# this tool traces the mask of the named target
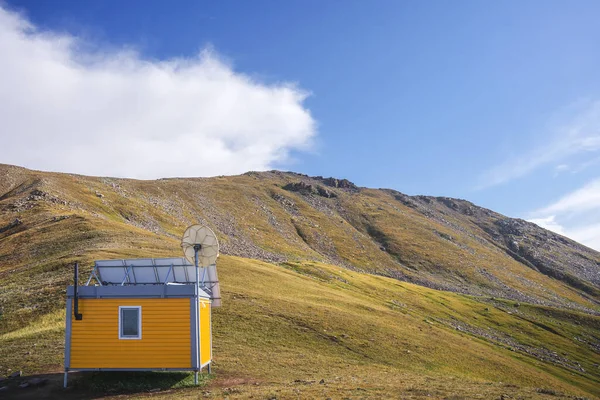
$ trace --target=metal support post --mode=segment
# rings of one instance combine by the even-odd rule
[[[199,315],[200,311],[199,302],[199,278],[198,253],[201,248],[201,244],[194,244],[195,258],[195,273],[196,275],[195,296],[196,314],[195,312],[196,335],[195,340],[197,345],[196,348],[196,367],[200,370],[200,332]],[[195,385],[198,385],[198,369],[195,372],[195,380],[194,378]]]

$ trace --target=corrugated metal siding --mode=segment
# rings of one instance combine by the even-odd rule
[[[210,316],[211,318],[210,307],[211,307],[210,302],[204,301],[200,301],[200,322],[201,344],[200,348],[201,352],[201,365],[203,365],[211,360],[211,325]]]
[[[181,299],[79,299],[79,310],[83,315],[83,320],[79,321],[72,319],[71,363],[71,368],[191,368],[190,313],[190,298]],[[119,339],[118,323],[119,306],[142,306],[142,340],[127,340]]]

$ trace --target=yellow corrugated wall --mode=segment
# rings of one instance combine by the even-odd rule
[[[211,313],[210,309],[211,305],[209,301],[200,301],[200,331],[201,335],[200,337],[201,343],[200,347],[201,351],[201,365],[205,364],[211,360]]]
[[[181,299],[79,299],[79,311],[83,316],[83,320],[79,321],[72,317],[71,368],[191,368],[190,313],[190,298]],[[142,340],[127,340],[119,339],[118,324],[119,306],[142,306]]]

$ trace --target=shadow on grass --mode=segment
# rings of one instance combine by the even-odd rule
[[[81,373],[79,377],[73,381],[72,388],[94,392],[111,393],[130,393],[154,390],[161,390],[182,388],[195,386],[194,381],[194,374],[186,372],[89,372],[87,373]],[[207,375],[199,374],[199,386],[204,385],[207,379]]]
[[[84,398],[88,399],[101,398],[113,395],[150,393],[190,387],[201,387],[205,386],[210,378],[205,374],[199,374],[199,386],[194,385],[194,374],[186,372],[74,372],[69,374],[69,384],[67,390],[63,388],[63,373],[26,376],[10,380],[10,382],[3,382],[2,386],[6,383],[7,389],[0,394],[1,399],[79,399]],[[34,385],[24,388],[19,388],[20,384],[31,381],[36,379],[44,380],[42,384]]]

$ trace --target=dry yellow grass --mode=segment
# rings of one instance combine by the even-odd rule
[[[461,295],[433,290],[387,278],[368,275],[318,263],[301,263],[282,266],[227,256],[220,258],[219,269],[225,304],[214,312],[215,378],[208,388],[183,388],[163,395],[175,398],[193,397],[208,391],[212,397],[264,398],[272,395],[282,398],[322,396],[335,398],[403,396],[407,398],[443,397],[486,398],[508,394],[542,396],[535,391],[545,387],[559,393],[591,397],[600,395],[598,371],[593,368],[600,358],[585,345],[569,338],[571,333],[584,337],[598,331],[599,318],[564,312],[560,318],[545,319],[546,310],[531,306],[522,306],[510,314],[501,302],[495,305]],[[14,369],[21,368],[28,372],[41,372],[49,368],[59,369],[62,359],[54,347],[32,347],[33,342],[60,341],[63,321],[58,311],[27,327],[0,337],[0,358]],[[568,354],[569,359],[582,365],[586,372],[565,368],[479,336],[454,329],[451,322],[478,326],[498,335],[509,334],[522,345]],[[23,356],[28,350],[37,361],[35,366]]]
[[[480,228],[447,214],[448,221],[463,226],[464,236],[396,202],[385,192],[365,190],[358,196],[341,193],[337,199],[316,199],[323,203],[315,206],[298,194],[284,191],[281,186],[295,179],[292,175],[262,174],[204,180],[129,181],[23,171],[11,174],[20,185],[0,183],[0,188],[11,193],[0,200],[0,228],[19,217],[24,223],[0,237],[0,373],[21,369],[28,374],[61,371],[63,359],[64,289],[72,278],[71,263],[80,261],[84,275],[94,259],[180,255],[178,237],[188,223],[205,222],[217,230],[226,250],[233,253],[240,249],[286,256],[287,261],[269,263],[240,257],[222,256],[218,263],[225,305],[214,312],[215,377],[200,389],[183,383],[156,382],[157,387],[176,387],[152,398],[424,398],[500,398],[502,394],[516,398],[556,398],[571,396],[594,398],[600,396],[600,357],[595,347],[600,339],[600,317],[571,310],[461,294],[439,291],[377,275],[401,271],[407,278],[427,277],[436,283],[455,282],[476,288],[488,284],[477,271],[485,267],[504,284],[543,299],[556,299],[598,311],[597,298],[531,269],[475,238],[484,235]],[[8,206],[28,197],[35,187],[62,201],[31,201],[18,213]],[[294,202],[294,216],[276,200],[278,194]],[[389,251],[382,251],[372,236],[385,239]],[[454,235],[452,244],[438,234]],[[73,395],[90,393],[79,387]],[[58,397],[65,393],[51,388]],[[136,397],[151,396],[137,391]]]

